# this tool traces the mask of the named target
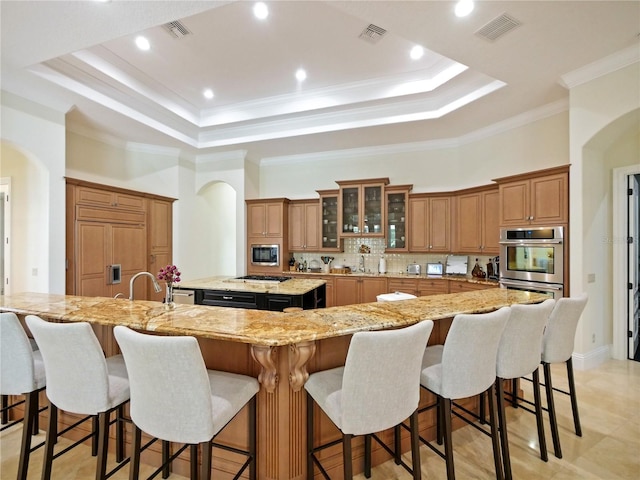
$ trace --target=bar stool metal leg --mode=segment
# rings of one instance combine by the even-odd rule
[[[104,480],[106,473],[107,454],[108,444],[110,411],[105,412],[100,412],[98,415],[98,452],[96,473],[95,480]]]
[[[418,414],[417,410],[410,416],[411,440],[412,463],[413,477],[414,480],[421,480],[421,465],[419,452],[420,444],[419,435]]]
[[[503,380],[497,377],[496,384],[496,390],[498,413],[498,422],[500,434],[500,442],[502,449],[502,455],[505,479],[510,480],[512,476],[508,438],[506,424],[504,391]]]
[[[349,434],[343,434],[343,465],[344,479],[352,479],[353,475],[352,462],[352,453],[351,442],[353,435]]]
[[[201,480],[211,480],[212,454],[212,445],[210,441],[200,443],[201,453],[202,458],[201,461]],[[197,465],[197,456],[196,458],[196,467]],[[197,453],[197,445],[195,450]]]
[[[500,450],[498,428],[496,416],[496,398],[494,385],[492,384],[489,388],[488,392],[489,406],[489,414],[491,429],[491,434],[493,450],[496,475],[496,479],[502,479],[503,477],[502,463],[499,455]]]
[[[554,448],[555,456],[558,458],[562,458],[562,453],[559,436],[556,414],[553,393],[550,364],[548,363],[543,363],[544,377],[545,386],[547,401],[547,405]]]
[[[130,471],[129,480],[137,480],[139,476],[140,460],[141,450],[141,439],[142,433],[140,429],[133,423],[131,454],[130,467]]]
[[[536,420],[538,433],[540,453],[541,459],[546,462],[548,461],[548,457],[546,443],[546,439],[544,430],[542,402],[541,398],[540,389],[539,370],[537,369],[532,372],[533,388],[535,407]]]
[[[572,363],[572,358],[570,357],[566,363],[569,390],[574,422],[575,432],[577,436],[581,437],[582,433],[580,421],[579,416],[577,400]]]
[[[25,399],[24,417],[23,424],[21,449],[17,479],[20,480],[26,480],[31,448],[31,439],[33,426],[38,413],[38,391],[33,391],[26,394]]]
[[[50,480],[51,476],[53,456],[54,444],[56,443],[57,433],[58,409],[53,403],[49,402],[49,417],[46,437],[44,459],[43,458],[42,480]]]

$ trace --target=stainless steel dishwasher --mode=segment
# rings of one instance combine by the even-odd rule
[[[173,299],[176,304],[182,304],[195,305],[195,290],[178,289],[174,289],[173,294]]]

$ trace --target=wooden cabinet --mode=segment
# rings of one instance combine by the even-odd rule
[[[448,280],[444,279],[420,279],[418,283],[418,296],[425,296],[441,294],[445,294],[449,292]]]
[[[311,200],[306,200],[292,201],[289,205],[289,247],[290,251],[302,251],[306,250],[317,251],[320,247],[319,237],[320,217],[320,208],[318,200],[315,199]]]
[[[129,281],[136,273],[147,271],[156,276],[159,268],[172,262],[172,207],[173,199],[96,184],[68,178],[66,188],[66,227],[67,237],[66,241],[67,263],[66,293],[71,295],[92,296],[112,296],[119,294],[129,297]],[[134,299],[163,300],[164,292],[155,295],[148,279],[141,279],[135,284]],[[119,281],[111,274],[120,267]]]
[[[342,245],[339,236],[339,225],[338,202],[339,190],[318,190],[317,192],[320,196],[321,220],[322,224],[321,228],[320,251],[342,251]]]
[[[449,280],[449,293],[457,293],[473,291],[488,289],[493,288],[497,288],[500,286],[498,284],[492,285],[493,284],[474,283],[463,281],[455,281]]]
[[[282,199],[258,200],[246,200],[247,210],[247,236],[255,238],[282,238],[285,230],[285,209],[288,205],[288,199],[280,198]]]
[[[144,197],[119,191],[116,191],[88,186],[82,186],[76,187],[76,204],[91,205],[132,210],[145,211],[145,201]]]
[[[499,254],[499,191],[496,185],[462,192],[456,195],[456,213],[455,218],[456,246],[454,250],[459,253],[466,253]]]
[[[428,194],[409,195],[409,252],[449,252],[451,248],[451,196],[439,196]]]
[[[385,187],[385,214],[386,222],[385,227],[386,237],[386,251],[403,252],[408,251],[407,231],[408,203],[408,196],[413,185],[398,185]]]
[[[388,281],[388,292],[390,293],[399,292],[406,293],[418,296],[418,284],[419,280],[416,278],[390,278]]]
[[[569,212],[568,207],[569,192],[568,185],[568,166],[559,167],[495,180],[499,185],[500,198],[499,196],[500,224],[503,226],[552,225],[568,223]]]
[[[384,188],[389,182],[388,178],[351,181],[340,181],[336,182],[340,186],[338,203],[339,207],[339,224],[341,236],[354,236],[358,237],[365,236],[384,237]]]
[[[156,275],[161,268],[173,263],[172,256],[172,217],[173,201],[169,200],[151,198],[153,199],[148,199],[148,216],[149,220],[148,233],[148,266],[147,271]],[[149,293],[147,297],[150,300],[162,301],[166,293],[164,290],[158,293],[154,292],[153,288],[149,288]]]
[[[334,294],[335,306],[339,306],[362,303],[377,302],[377,295],[387,293],[387,279],[379,277],[356,277],[341,276],[334,278]]]
[[[286,266],[289,250],[289,200],[285,198],[269,199],[246,200],[247,212],[247,274],[262,274],[277,275],[282,273]],[[280,250],[279,265],[271,266],[251,264],[251,246],[255,244],[278,245]]]

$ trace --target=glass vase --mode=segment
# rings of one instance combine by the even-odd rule
[[[171,284],[166,284],[165,309],[169,310],[174,309],[175,305],[173,295],[173,285]]]

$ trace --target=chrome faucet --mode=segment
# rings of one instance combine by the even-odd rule
[[[364,272],[365,272],[365,262],[364,255],[361,255],[359,262],[359,271]]]
[[[153,282],[154,290],[157,294],[162,290],[156,279],[154,275],[148,272],[139,272],[132,277],[130,281],[130,289],[129,300],[132,301],[134,300],[134,283],[137,278],[144,275],[149,276]]]

